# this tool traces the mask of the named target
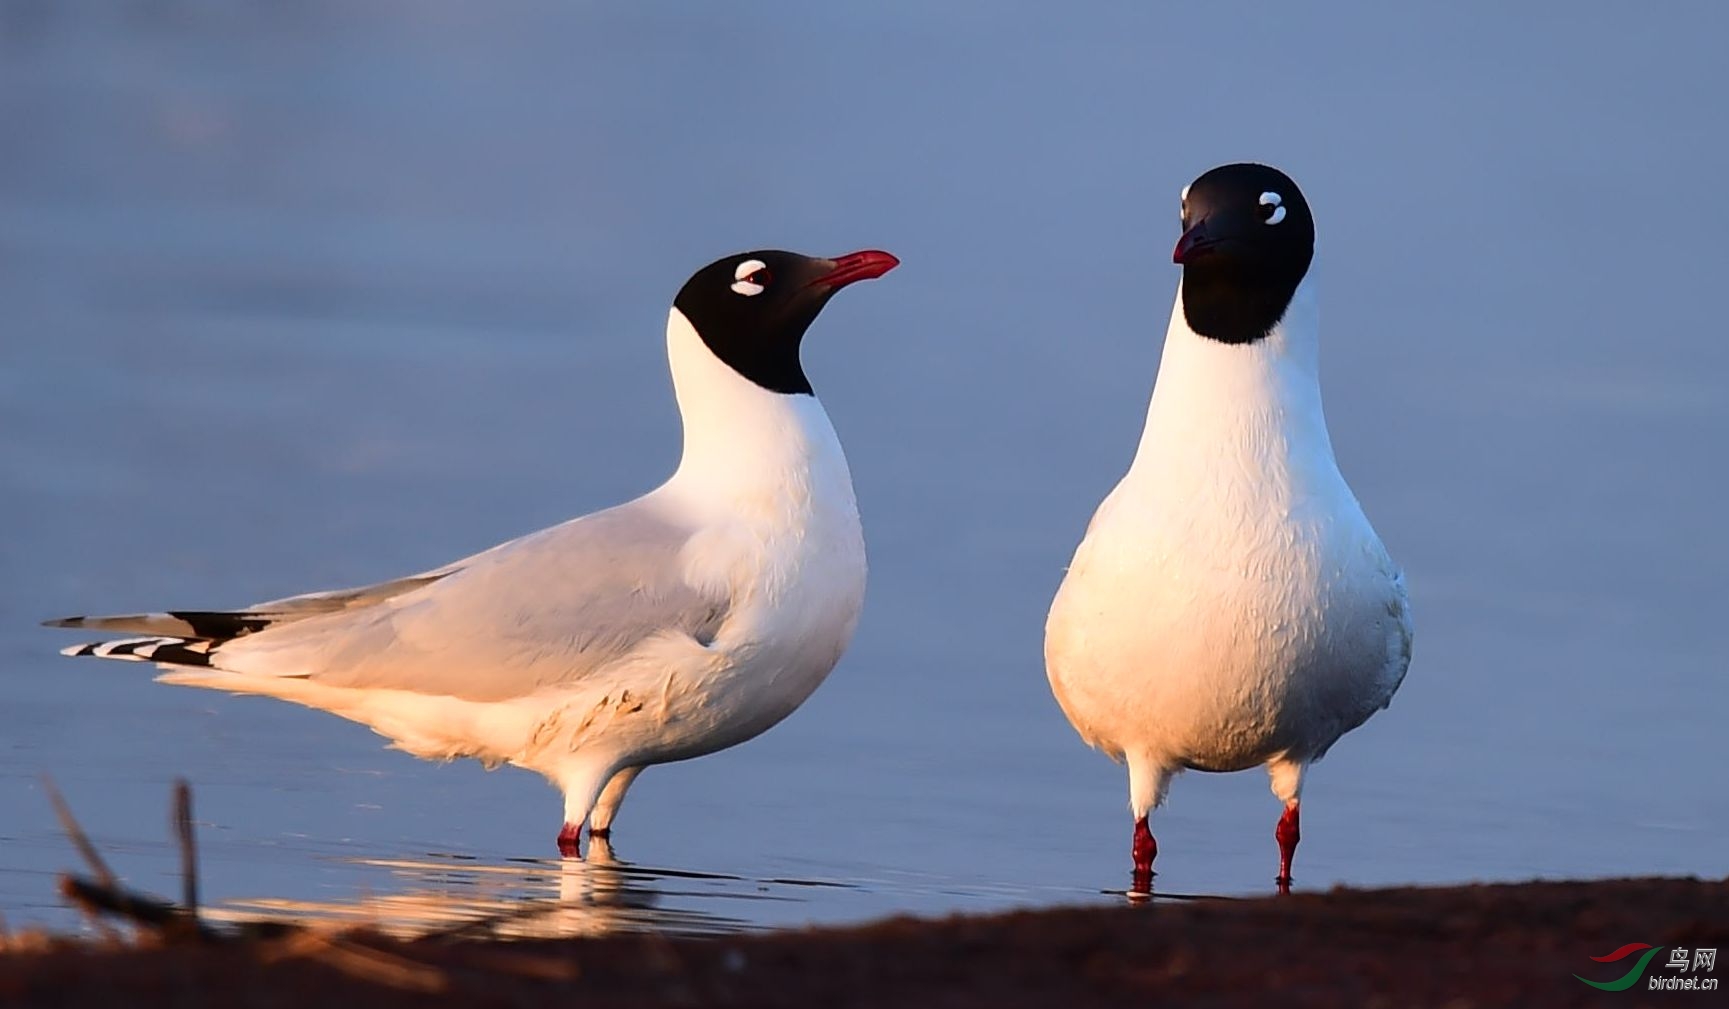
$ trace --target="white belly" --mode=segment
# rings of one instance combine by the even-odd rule
[[[1391,564],[1359,510],[1280,514],[1258,510],[1250,500],[1235,520],[1223,523],[1213,501],[1192,512],[1143,499],[1118,489],[1081,546],[1052,608],[1047,629],[1047,668],[1055,697],[1085,740],[1117,757],[1142,752],[1161,765],[1223,771],[1255,766],[1281,754],[1310,761],[1389,701],[1408,663],[1410,638],[1403,589]],[[1209,527],[1223,535],[1197,535]]]

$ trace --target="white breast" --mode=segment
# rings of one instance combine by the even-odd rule
[[[1335,464],[1322,410],[1318,379],[1312,282],[1304,282],[1281,324],[1263,341],[1239,347],[1199,337],[1186,326],[1178,295],[1142,442],[1131,470],[1100,507],[1056,598],[1047,627],[1047,666],[1055,695],[1085,739],[1115,755],[1139,750],[1168,765],[1233,771],[1284,753],[1311,760],[1388,701],[1408,663],[1410,630],[1402,581]]]
[[[827,676],[850,641],[861,610],[866,579],[864,542],[848,465],[831,422],[815,396],[773,393],[745,379],[710,354],[676,308],[668,325],[669,353],[685,426],[685,449],[678,472],[656,493],[700,530],[685,549],[686,578],[730,597],[733,607],[710,648],[726,657],[688,693],[684,722],[705,728],[698,738],[672,741],[683,757],[716,750],[760,733],[796,709]]]

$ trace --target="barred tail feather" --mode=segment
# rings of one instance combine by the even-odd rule
[[[149,636],[88,643],[62,649],[61,654],[77,657],[86,656],[119,660],[161,663],[173,665],[206,667],[210,665],[211,642],[207,640],[160,636]]]

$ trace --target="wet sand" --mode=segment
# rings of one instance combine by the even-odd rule
[[[805,930],[717,939],[671,939],[644,935],[510,943],[445,938],[398,942],[370,934],[312,932],[220,942],[114,944],[13,935],[0,959],[0,1004],[55,1006],[281,1006],[342,997],[376,1007],[414,1004],[435,993],[454,1006],[506,1006],[560,1003],[593,1007],[725,1005],[780,1006],[1015,1006],[1088,1005],[1281,1006],[1515,1006],[1721,1004],[1723,993],[1649,992],[1644,978],[1626,992],[1599,992],[1573,976],[1607,980],[1624,975],[1634,959],[1598,964],[1590,959],[1631,943],[1692,947],[1729,945],[1729,880],[1635,879],[1327,892],[1251,900],[1166,900],[1116,908],[1053,909],[935,920],[899,918],[855,928]],[[1655,958],[1646,975],[1672,974]],[[1720,977],[1728,967],[1697,976]]]

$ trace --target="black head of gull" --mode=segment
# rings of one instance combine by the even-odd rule
[[[1267,165],[1244,163],[1218,167],[1208,171],[1184,189],[1182,199],[1182,233],[1172,259],[1183,266],[1182,302],[1186,321],[1195,333],[1228,344],[1249,344],[1266,337],[1280,321],[1312,261],[1315,237],[1314,218],[1300,189],[1286,174]]]
[[[800,347],[804,333],[836,291],[854,282],[879,277],[898,265],[898,259],[889,253],[867,249],[829,260],[776,250],[761,250],[724,257],[696,272],[681,289],[673,305],[683,314],[711,352],[740,375],[769,391],[786,394],[811,394],[813,390],[800,361]]]

